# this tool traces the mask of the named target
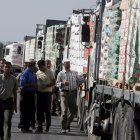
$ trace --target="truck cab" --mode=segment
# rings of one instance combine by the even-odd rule
[[[13,43],[11,44],[6,46],[5,48],[4,59],[7,61],[11,62],[11,63],[13,67],[13,72],[20,72],[21,71],[22,63],[22,59],[23,53],[24,45],[20,43]]]

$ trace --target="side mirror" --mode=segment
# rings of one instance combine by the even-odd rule
[[[83,25],[82,26],[82,42],[86,42],[89,43],[90,41],[90,29],[89,25],[85,24]]]
[[[42,47],[42,41],[38,41],[38,48],[41,49]]]
[[[42,49],[43,41],[43,37],[41,36],[42,37],[38,37],[37,46],[39,49]]]

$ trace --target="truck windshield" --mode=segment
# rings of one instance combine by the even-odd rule
[[[5,55],[9,55],[10,51],[10,49],[6,49],[5,51]]]
[[[21,54],[21,46],[18,46],[17,50],[17,54]]]

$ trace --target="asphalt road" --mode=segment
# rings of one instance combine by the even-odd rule
[[[58,117],[53,117],[52,115],[52,124],[50,128],[50,131],[48,133],[44,132],[40,134],[34,133],[35,132],[31,133],[22,133],[19,131],[17,125],[18,127],[19,119],[19,110],[18,113],[13,115],[12,126],[12,135],[11,140],[100,140],[100,138],[99,137],[91,136],[93,137],[88,137],[84,132],[80,132],[78,127],[77,126],[77,122],[75,121],[72,123],[71,128],[71,132],[70,132],[66,134],[60,134],[61,126],[60,122],[60,118]],[[18,111],[19,109],[19,101],[18,103]],[[18,102],[19,100],[19,94],[18,96]]]
[[[58,117],[52,117],[52,127],[51,125],[50,130],[48,133],[42,132],[44,133],[39,134],[32,132],[34,133],[22,133],[18,130],[17,126],[19,121],[19,115],[15,115],[13,116],[12,127],[12,136],[11,140],[47,140],[45,139],[50,140],[88,140],[88,139],[87,135],[86,135],[78,130],[77,123],[78,122],[73,122],[71,128],[71,132],[70,132],[66,134],[60,134],[61,126],[60,122],[60,118]]]

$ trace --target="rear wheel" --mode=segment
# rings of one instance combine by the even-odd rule
[[[123,140],[134,140],[134,112],[132,108],[130,107],[129,107],[125,116],[123,123],[123,127],[122,134],[123,132],[122,139]]]
[[[115,116],[113,130],[113,140],[123,140],[121,139],[122,137],[122,127],[124,116],[124,111],[122,106],[121,103],[119,103],[116,111]]]

